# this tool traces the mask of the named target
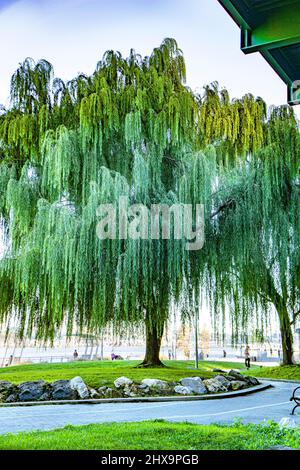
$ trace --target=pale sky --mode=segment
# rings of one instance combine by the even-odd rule
[[[232,97],[239,97],[246,93],[250,92],[265,99],[268,104],[286,104],[286,86],[259,54],[245,56],[240,50],[240,30],[216,0],[0,0],[0,103],[8,104],[10,78],[20,62],[29,56],[37,60],[44,58],[48,60],[54,65],[55,75],[65,79],[71,79],[79,72],[90,74],[94,71],[97,62],[107,49],[116,49],[126,56],[131,48],[144,55],[150,54],[153,48],[159,45],[166,36],[175,38],[184,52],[187,65],[187,84],[193,89],[199,91],[203,85],[216,81],[227,87]]]

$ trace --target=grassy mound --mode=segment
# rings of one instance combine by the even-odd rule
[[[23,365],[4,368],[0,369],[0,380],[7,380],[13,383],[18,384],[25,381],[42,380],[49,382],[62,379],[70,379],[79,375],[90,387],[97,388],[104,385],[112,386],[115,379],[121,376],[126,376],[136,382],[139,382],[146,378],[155,378],[172,382],[177,381],[184,377],[197,376],[205,378],[210,378],[215,375],[212,370],[219,367],[225,370],[233,368],[238,369],[244,368],[244,365],[239,363],[228,363],[203,361],[200,365],[200,369],[195,370],[193,361],[165,361],[167,368],[136,368],[140,361],[105,361],[83,362],[78,361],[60,364],[43,364]]]

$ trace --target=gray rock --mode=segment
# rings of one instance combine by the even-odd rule
[[[19,401],[18,394],[14,393],[10,395],[6,398],[5,402],[8,403],[15,403]]]
[[[51,396],[53,400],[74,400],[78,398],[77,392],[73,389],[71,388],[69,380],[60,380],[53,382],[51,385]]]
[[[107,390],[109,387],[105,386],[102,386],[98,388],[98,392],[100,395],[101,396],[105,396],[105,394]]]
[[[77,392],[77,393],[81,399],[86,399],[90,397],[89,389],[88,388],[83,380],[80,376],[79,376],[72,378],[70,381],[70,387]]]
[[[221,369],[215,368],[214,367],[213,372],[219,373],[226,374],[226,371],[225,371]]]
[[[228,374],[228,376],[230,376],[234,378],[236,379],[234,380],[245,381],[246,381],[246,376],[243,375],[239,372],[235,370],[230,370]]]
[[[148,385],[147,384],[143,384],[143,383],[138,386],[140,390],[145,392],[146,393],[150,392],[148,391],[150,390]]]
[[[232,381],[231,382],[231,387],[233,391],[235,391],[245,388],[247,386],[245,382],[236,380]]]
[[[114,384],[117,389],[124,388],[125,386],[129,386],[129,385],[133,384],[133,381],[130,379],[126,377],[120,377],[114,381]]]
[[[50,394],[49,390],[48,390],[42,394],[39,400],[40,401],[49,401],[51,397]]]
[[[142,379],[141,385],[145,385],[149,387],[150,390],[159,391],[166,390],[170,389],[170,384],[169,386],[168,382],[158,379],[144,379],[143,381]]]
[[[103,386],[98,389],[98,391],[99,393],[102,398],[121,398],[122,396],[122,395],[121,391],[112,389],[112,388],[105,386]]]
[[[228,391],[227,387],[223,385],[220,381],[215,379],[216,378],[214,378],[210,379],[204,380],[204,383],[207,389],[210,393],[215,393],[226,392]]]
[[[16,391],[16,387],[10,382],[8,381],[0,381],[0,402],[5,402],[10,395]]]
[[[48,385],[43,381],[34,381],[30,382],[26,382],[22,383],[18,386],[18,391],[19,401],[23,402],[30,401],[39,401],[46,400],[50,398],[48,391]]]
[[[89,394],[90,392],[90,396],[93,400],[94,399],[100,398],[100,394],[94,389],[92,389],[94,388],[90,389]]]
[[[147,385],[143,384],[140,384],[136,386],[136,388],[135,393],[139,396],[146,396],[150,394],[150,389]]]
[[[217,375],[219,376],[215,376],[214,379],[219,381],[223,386],[226,390],[229,390],[231,385],[231,383],[228,379],[221,375]]]
[[[246,381],[248,385],[253,386],[259,385],[260,382],[255,377],[245,376],[245,381]]]
[[[226,375],[227,380],[232,381],[236,381],[237,379],[238,378],[228,375]]]
[[[131,385],[126,385],[123,390],[123,393],[125,397],[136,397],[142,394],[142,392],[138,385],[133,384]]]
[[[184,378],[180,380],[181,386],[190,388],[192,393],[201,394],[206,394],[207,390],[201,378],[199,377],[191,377],[187,378]]]
[[[187,386],[178,385],[174,387],[174,392],[181,395],[192,395],[193,393],[192,389],[191,388]]]

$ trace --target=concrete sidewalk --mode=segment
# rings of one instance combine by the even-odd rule
[[[35,407],[16,407],[0,408],[0,434],[17,433],[22,431],[47,430],[62,427],[68,424],[77,425],[96,423],[140,421],[146,420],[161,419],[172,421],[186,421],[200,424],[221,423],[232,423],[236,418],[240,418],[246,423],[260,423],[264,421],[271,420],[278,422],[284,417],[289,416],[293,406],[289,400],[296,384],[283,382],[273,382],[274,387],[255,394],[237,397],[229,400],[219,399],[203,401],[186,401],[151,403],[120,403],[65,405],[43,405]],[[300,424],[300,414],[294,418]]]

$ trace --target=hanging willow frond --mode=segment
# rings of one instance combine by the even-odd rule
[[[117,52],[107,51],[90,77],[80,75],[66,84],[53,76],[52,66],[46,61],[34,62],[27,58],[13,76],[11,89],[12,107],[0,116],[0,215],[5,218],[10,243],[5,259],[0,261],[0,278],[7,287],[1,284],[0,323],[16,317],[20,336],[35,334],[40,339],[53,339],[56,331],[65,324],[69,335],[76,324],[80,330],[99,331],[108,323],[119,329],[146,322],[162,327],[173,305],[188,314],[198,308],[201,289],[206,289],[221,325],[226,303],[232,305],[232,329],[237,336],[258,306],[267,311],[266,303],[255,293],[267,276],[262,265],[261,249],[266,246],[268,260],[279,248],[282,254],[276,266],[283,291],[290,290],[290,298],[297,302],[299,292],[286,279],[298,272],[294,248],[300,233],[296,215],[297,203],[294,171],[298,163],[298,132],[292,117],[286,110],[274,111],[267,120],[265,102],[250,95],[231,101],[226,90],[219,90],[217,82],[205,88],[203,97],[196,96],[185,84],[186,71],[183,55],[175,40],[167,39],[148,57],[142,58],[132,49],[127,59]],[[207,242],[201,251],[187,251],[185,239],[173,237],[174,219],[170,221],[171,239],[152,239],[144,232],[138,240],[122,238],[100,240],[97,235],[99,204],[114,204],[116,227],[120,221],[120,197],[130,205],[144,204],[149,210],[152,204],[190,204],[194,212],[197,204],[204,204]],[[259,237],[259,245],[253,251],[253,237]],[[255,276],[253,265],[258,259],[259,273]],[[276,216],[273,210],[274,203],[281,208]],[[291,233],[293,241],[282,241]]]

